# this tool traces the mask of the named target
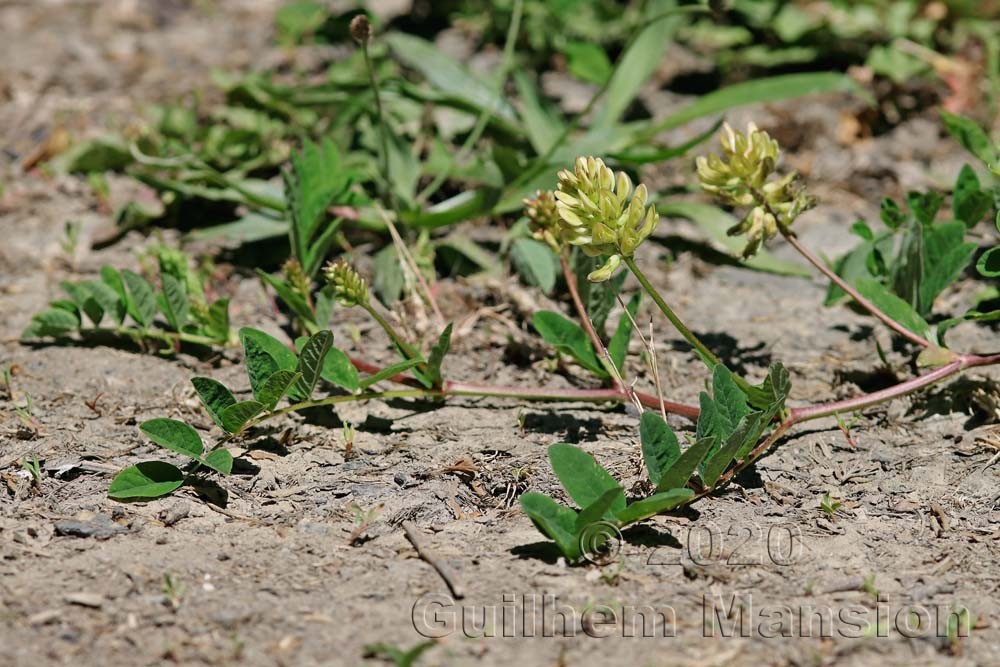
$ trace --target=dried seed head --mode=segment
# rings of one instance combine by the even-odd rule
[[[334,262],[328,263],[324,270],[324,275],[332,290],[333,296],[342,306],[349,307],[368,304],[369,294],[367,283],[352,266],[341,258]]]
[[[365,44],[371,39],[371,25],[368,17],[364,14],[359,14],[352,19],[349,28],[352,37],[360,46]]]

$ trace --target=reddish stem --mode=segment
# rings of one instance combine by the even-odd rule
[[[960,356],[953,361],[928,373],[900,383],[889,388],[834,402],[792,408],[780,428],[782,433],[792,426],[803,422],[847,412],[853,412],[882,403],[930,386],[966,369],[1000,363],[1000,354],[986,355],[965,354]],[[474,395],[519,398],[531,400],[603,402],[623,402],[629,400],[629,396],[619,388],[597,389],[557,389],[510,387],[447,381],[442,388],[442,395]],[[643,405],[695,420],[699,414],[699,407],[661,399],[646,393],[634,392],[636,396]],[[351,362],[357,369],[369,374],[375,374],[381,371],[380,367],[352,357]],[[386,379],[393,382],[417,388],[423,386],[415,379],[401,374]]]
[[[618,388],[594,389],[553,389],[494,386],[481,384],[446,381],[441,390],[443,396],[453,396],[466,395],[520,398],[525,400],[601,402],[624,402],[629,400],[628,394]],[[658,398],[641,392],[634,393],[644,406],[657,409],[661,408],[670,413],[696,420],[699,413],[699,408],[684,404],[665,400],[661,403]],[[359,359],[351,358],[352,364],[360,371],[373,375],[381,371],[379,367]],[[416,379],[401,374],[386,379],[389,381],[417,388],[423,387]]]
[[[965,369],[1000,363],[1000,354],[984,355],[966,354],[959,356],[951,362],[929,373],[898,384],[887,389],[862,395],[854,398],[820,405],[793,408],[766,440],[756,446],[742,462],[721,476],[713,487],[699,490],[695,497],[704,496],[729,482],[736,475],[761,456],[790,429],[801,422],[846,412],[860,410],[930,386]]]
[[[594,348],[597,353],[602,353],[605,349],[603,342],[594,328],[579,294],[576,277],[569,265],[564,254],[560,253],[559,257],[563,274],[575,308],[577,312],[578,317]],[[616,378],[612,378],[616,384],[620,384]]]
[[[923,347],[932,347],[932,342],[907,329],[888,316],[873,303],[862,295],[854,288],[801,243],[794,234],[789,231],[783,232],[785,238],[803,257],[865,309],[895,331],[909,340]]]
[[[791,409],[789,416],[786,420],[793,424],[846,412],[854,412],[913,392],[930,386],[963,370],[974,367],[988,365],[1000,362],[1000,354],[982,356],[973,354],[960,355],[954,360],[930,372],[895,385],[891,387],[852,398],[824,404],[795,408]]]
[[[696,421],[700,413],[700,409],[698,407],[675,402],[660,398],[646,393],[635,391],[634,394],[644,406],[654,409],[662,409],[669,413],[675,414]]]

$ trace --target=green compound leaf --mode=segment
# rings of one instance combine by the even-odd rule
[[[679,444],[676,435],[660,415],[654,412],[644,412],[641,418],[640,427],[640,436],[643,458],[651,481],[656,487],[665,472],[670,469],[681,455]]]
[[[81,283],[81,286],[88,290],[92,297],[111,318],[119,325],[123,323],[126,313],[126,300],[115,289],[102,280],[86,280]]]
[[[261,402],[255,401],[243,401],[230,406],[223,411],[221,416],[223,429],[229,433],[235,434],[240,432],[249,420],[259,414],[264,410],[264,406]]]
[[[229,389],[221,383],[211,378],[203,377],[194,377],[191,381],[203,405],[217,425],[223,427],[222,415],[225,409],[237,403],[237,400]]]
[[[229,298],[220,298],[210,305],[204,319],[202,327],[204,334],[213,337],[222,344],[227,343],[229,339],[230,323],[228,310]]]
[[[204,457],[203,464],[226,477],[231,474],[233,462],[233,458],[230,452],[224,448],[220,448],[214,450]]]
[[[698,440],[684,451],[672,467],[662,475],[656,489],[658,493],[683,487],[686,485],[692,474],[706,456],[715,442],[713,438],[705,437]]]
[[[441,386],[443,382],[443,378],[441,369],[443,361],[449,350],[453,326],[450,322],[439,337],[438,341],[430,348],[425,371],[415,370],[414,373],[428,388],[436,388]]]
[[[321,376],[323,380],[348,391],[355,394],[360,389],[360,379],[358,371],[351,362],[347,354],[337,348],[331,348],[324,360]]]
[[[549,447],[548,454],[553,469],[569,496],[582,508],[588,507],[609,490],[617,490],[616,500],[609,508],[616,513],[625,507],[626,501],[620,485],[590,454],[579,448],[565,443],[558,443]]]
[[[616,489],[610,489],[598,497],[595,501],[580,511],[578,515],[574,526],[577,533],[581,533],[593,524],[602,521],[615,521],[617,512],[612,509],[619,503],[620,490]]]
[[[705,422],[703,427],[703,420],[699,418],[697,437],[715,436],[719,441],[727,439],[736,428],[741,419],[751,412],[747,402],[747,397],[737,384],[731,372],[719,363],[713,370],[713,394],[711,400],[714,404],[713,408],[707,412]]]
[[[572,563],[580,557],[580,547],[576,530],[577,512],[558,503],[550,497],[540,493],[530,492],[522,494],[519,500],[521,506],[526,515],[530,518],[538,530],[554,541],[564,556]]]
[[[551,311],[539,311],[534,316],[532,322],[541,337],[560,352],[571,357],[588,370],[602,378],[607,377],[607,373],[600,363],[585,331],[578,325],[559,314]]]
[[[324,381],[356,394],[360,387],[360,376],[347,354],[335,347],[331,346],[324,359],[320,376]],[[295,342],[296,349],[301,351],[308,340],[306,337],[298,337]]]
[[[239,332],[240,341],[245,346],[247,340],[253,340],[256,345],[268,353],[277,364],[278,369],[285,370],[297,370],[298,359],[295,353],[279,340],[264,332],[250,327],[243,327]]]
[[[909,330],[925,338],[931,337],[930,325],[924,320],[910,304],[888,291],[886,287],[874,279],[862,279],[857,282],[855,286],[862,295],[871,301],[890,318]]]
[[[728,435],[722,446],[704,462],[701,474],[703,481],[711,488],[741,450],[752,448],[759,434],[758,428],[762,418],[762,413],[755,413],[742,419],[732,433]]]
[[[157,418],[143,422],[140,426],[140,430],[155,443],[167,449],[177,452],[195,459],[200,459],[203,451],[203,443],[195,429],[186,423],[178,420],[166,418]]]
[[[736,429],[741,420],[751,411],[747,403],[747,396],[736,383],[732,373],[719,363],[713,370],[713,397],[702,391],[700,398],[701,411],[697,425],[697,439],[710,438],[714,441],[708,458],[725,442]]]
[[[978,244],[963,242],[968,227],[962,222],[935,225],[925,230],[923,242],[923,270],[918,292],[920,312],[930,314],[936,297],[946,288],[960,277],[970,262]]]
[[[957,179],[953,197],[953,214],[956,220],[960,221],[968,228],[972,228],[985,218],[993,204],[991,193],[982,189],[978,178],[974,170],[968,165],[964,165]]]
[[[29,325],[21,335],[25,339],[45,337],[59,337],[78,329],[81,323],[79,315],[59,307],[48,309],[34,315]]]
[[[149,461],[128,467],[117,474],[110,484],[108,491],[108,496],[113,499],[121,500],[143,498],[155,498],[168,495],[184,484],[184,474],[180,469],[169,463],[158,461]]]
[[[545,244],[531,238],[518,238],[511,246],[510,255],[511,261],[518,274],[524,279],[527,284],[539,287],[543,292],[548,293],[555,287],[557,276],[557,261],[551,249]]]
[[[157,308],[157,302],[154,291],[150,283],[137,274],[129,270],[124,270],[121,274],[128,291],[127,304],[129,315],[144,328],[148,328],[153,322]]]
[[[301,373],[285,370],[278,370],[271,375],[265,382],[260,392],[259,401],[262,404],[265,411],[273,410],[280,400],[292,389],[294,384],[300,381],[302,377]]]
[[[187,323],[189,315],[189,300],[183,284],[173,276],[166,273],[161,273],[161,280],[163,291],[163,312],[174,331],[180,332]]]
[[[785,401],[791,390],[790,374],[783,364],[776,362],[769,367],[768,375],[761,384],[750,386],[749,399],[750,404],[756,408],[767,411],[775,411],[771,414],[776,414],[784,405]]]
[[[105,265],[100,268],[101,281],[114,291],[118,296],[120,303],[128,305],[128,298],[124,282],[119,271],[113,267]]]
[[[61,284],[62,289],[68,294],[77,308],[87,316],[95,326],[99,326],[104,314],[104,309],[94,297],[90,291],[80,284],[63,281]]]
[[[676,488],[667,491],[661,492],[635,502],[630,505],[625,509],[618,513],[617,518],[620,523],[625,525],[639,521],[676,508],[689,500],[695,495],[691,489],[683,488]]]
[[[303,346],[298,359],[297,370],[301,377],[292,389],[292,395],[295,400],[300,401],[308,400],[311,396],[316,384],[320,377],[326,357],[332,346],[333,334],[327,330],[318,332],[309,338]]]
[[[255,337],[245,337],[243,341],[246,368],[254,398],[263,403],[262,392],[266,381],[279,370],[278,364],[272,356],[260,344]]]

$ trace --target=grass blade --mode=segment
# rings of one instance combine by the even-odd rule
[[[373,375],[363,378],[359,383],[359,388],[363,390],[377,383],[397,375],[424,363],[422,359],[410,359],[396,363],[385,368]]]
[[[696,202],[664,202],[657,205],[657,210],[664,216],[675,216],[687,219],[695,223],[706,233],[713,243],[723,248],[737,261],[750,268],[764,272],[781,275],[808,277],[812,274],[808,268],[798,263],[778,259],[765,250],[760,250],[755,256],[745,260],[737,259],[741,254],[745,243],[742,239],[728,235],[726,231],[738,222],[735,217],[713,205]]]
[[[735,84],[702,96],[676,113],[639,130],[634,134],[632,144],[638,144],[650,140],[660,133],[699,118],[718,114],[743,105],[775,102],[807,95],[834,92],[849,92],[865,99],[871,98],[869,94],[847,75],[833,72],[812,72],[780,75]]]
[[[392,50],[403,63],[421,73],[431,84],[442,92],[456,99],[461,100],[479,110],[488,109],[495,115],[507,121],[516,122],[516,115],[512,107],[478,76],[474,75],[463,66],[426,40],[409,34],[399,33],[391,33],[383,37]]]

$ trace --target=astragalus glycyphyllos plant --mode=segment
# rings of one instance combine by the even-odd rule
[[[697,159],[697,172],[703,188],[729,205],[745,209],[745,216],[729,233],[747,237],[744,257],[753,256],[767,240],[780,235],[858,304],[923,349],[917,363],[935,369],[889,388],[847,400],[788,409],[785,404],[791,390],[788,373],[779,362],[772,366],[764,383],[756,386],[730,372],[678,317],[636,264],[634,252],[656,225],[656,215],[640,210],[645,204],[645,189],[640,185],[635,199],[627,200],[632,187],[627,175],[615,173],[598,158],[578,158],[574,172],[560,172],[560,189],[552,195],[541,193],[528,204],[536,235],[552,245],[581,246],[586,253],[606,259],[604,265],[589,276],[590,281],[609,281],[623,264],[712,372],[713,394],[702,393],[695,436],[682,451],[677,437],[660,417],[646,412],[640,432],[644,457],[656,494],[628,505],[622,488],[589,455],[566,444],[555,445],[550,451],[553,469],[580,512],[564,507],[545,495],[533,493],[522,495],[521,506],[541,531],[555,541],[568,560],[575,561],[586,555],[589,524],[604,522],[620,528],[635,520],[686,504],[718,488],[768,450],[792,427],[808,420],[855,411],[920,390],[968,368],[1000,363],[1000,354],[958,353],[945,348],[940,340],[914,322],[923,321],[910,305],[886,290],[858,289],[824,264],[795,237],[791,224],[814,204],[793,173],[780,177],[776,172],[780,151],[776,142],[752,124],[745,135],[725,125],[722,135],[722,155]],[[599,337],[591,338],[595,349],[603,349]],[[552,198],[558,219],[552,218]],[[621,379],[621,367],[611,371]]]
[[[733,374],[689,329],[640,270],[634,253],[655,227],[659,218],[646,202],[645,189],[596,158],[580,158],[572,171],[561,172],[561,195],[543,192],[526,204],[533,233],[559,254],[568,290],[581,324],[546,310],[536,314],[534,324],[544,338],[611,386],[599,389],[555,389],[488,386],[447,379],[442,366],[451,346],[452,328],[449,324],[425,352],[397,330],[371,297],[368,284],[349,263],[338,259],[323,270],[325,299],[340,306],[363,309],[384,329],[401,360],[383,369],[353,358],[332,345],[332,333],[322,330],[298,340],[294,351],[269,335],[249,328],[240,331],[253,398],[239,401],[233,391],[210,378],[194,378],[193,385],[209,414],[225,434],[222,443],[246,435],[257,424],[292,412],[352,401],[395,398],[443,399],[461,396],[492,396],[543,401],[629,402],[697,420],[695,437],[685,449],[662,417],[644,416],[644,453],[657,494],[670,494],[636,506],[620,506],[617,490],[599,501],[610,504],[598,514],[619,526],[711,493],[760,456],[792,427],[807,420],[859,410],[926,387],[966,368],[998,362],[1000,355],[957,354],[921,338],[936,355],[923,355],[924,363],[940,363],[935,370],[884,390],[841,401],[793,408],[785,406],[790,389],[788,372],[777,362],[759,385]],[[697,408],[637,392],[626,379],[624,361],[638,304],[638,294],[628,302],[613,337],[606,344],[582,300],[569,249],[577,246],[605,263],[588,271],[593,284],[609,286],[602,299],[621,290],[621,267],[625,266],[711,371],[713,391],[703,393]],[[897,303],[883,299],[870,301],[805,249],[790,230],[796,216],[807,208],[807,198],[790,177],[776,175],[777,146],[753,127],[748,138],[727,128],[723,137],[729,158],[706,162],[705,184],[751,210],[750,223],[737,225],[732,232],[749,235],[756,251],[771,231],[787,239],[849,295],[896,329],[918,336],[891,317],[900,311]],[[225,474],[221,453],[204,455],[189,426],[169,420],[153,420],[155,428],[144,423],[143,430],[157,443],[195,460],[188,473],[170,464],[140,464],[122,473],[111,487],[114,498],[151,497],[170,492],[209,469]],[[528,494],[523,504],[529,515],[565,545],[570,531],[570,509],[553,509],[554,501]],[[558,465],[557,473],[570,490],[573,464]],[[378,391],[373,387],[387,381],[405,385],[406,389]],[[592,519],[596,511],[571,494],[587,510],[580,515]],[[753,219],[761,215],[774,217],[758,228]],[[313,397],[323,382],[328,395]],[[875,303],[892,305],[884,311]]]
[[[208,301],[203,280],[190,266],[190,259],[183,252],[161,247],[157,252],[159,268],[159,291],[145,278],[129,270],[120,271],[110,266],[101,267],[100,278],[75,282],[63,281],[60,285],[69,298],[51,302],[48,309],[34,315],[29,325],[22,334],[22,340],[49,338],[61,339],[75,333],[82,337],[116,336],[126,338],[144,347],[154,343],[165,355],[178,351],[182,344],[217,346],[226,345],[231,339],[227,298]]]
[[[139,429],[159,446],[190,459],[186,468],[156,459],[123,469],[112,481],[108,496],[121,500],[149,499],[167,495],[185,486],[204,487],[206,474],[229,475],[233,460],[225,444],[248,435],[252,428],[266,421],[294,412],[357,401],[412,398],[437,399],[460,396],[499,396],[526,400],[607,402],[624,400],[619,390],[583,389],[558,390],[481,385],[446,380],[441,367],[450,348],[452,329],[450,323],[425,354],[396,330],[372,301],[367,282],[347,262],[337,260],[324,269],[327,298],[343,307],[359,307],[367,311],[389,336],[402,360],[383,369],[353,359],[333,345],[333,334],[326,329],[295,340],[295,351],[267,333],[249,327],[239,330],[251,395],[242,401],[233,390],[210,377],[193,377],[192,385],[208,415],[224,435],[206,455],[202,438],[190,424],[171,418],[157,418],[143,422]],[[378,391],[374,386],[390,381],[408,385],[406,389]],[[325,396],[315,396],[321,388],[327,392]],[[687,407],[689,415],[697,410]]]

